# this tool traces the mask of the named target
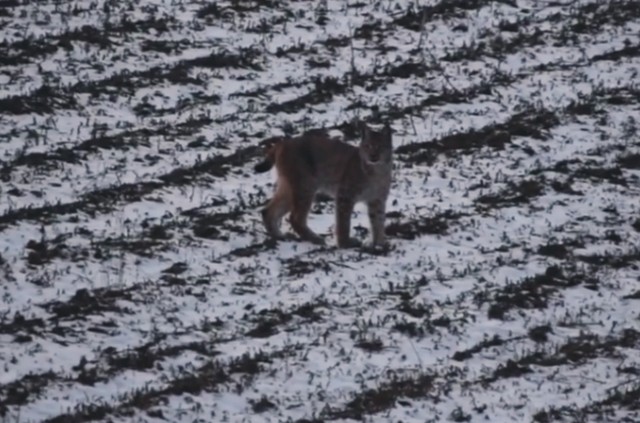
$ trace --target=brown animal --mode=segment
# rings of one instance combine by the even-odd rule
[[[390,190],[392,165],[392,140],[391,129],[388,122],[380,132],[372,130],[365,124],[360,123],[361,141],[358,148],[330,137],[325,131],[312,131],[295,138],[277,138],[267,149],[265,160],[255,166],[255,172],[260,173],[270,170],[275,163],[278,176],[274,195],[262,212],[263,221],[269,235],[275,238],[284,238],[280,228],[283,216],[290,212],[290,223],[295,232],[303,239],[319,244],[324,244],[324,240],[307,226],[307,218],[316,194],[325,194],[335,199],[336,209],[336,220],[335,229],[338,247],[343,248],[358,246],[360,242],[350,237],[351,216],[356,203],[363,202],[367,204],[374,247],[386,245],[384,226],[386,201]]]

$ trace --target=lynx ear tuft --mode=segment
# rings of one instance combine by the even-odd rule
[[[391,141],[392,135],[392,129],[391,129],[389,121],[386,121],[382,130],[382,134],[386,140]]]
[[[361,138],[367,138],[369,135],[369,128],[365,122],[361,120],[360,120],[357,125],[358,125],[358,128]]]

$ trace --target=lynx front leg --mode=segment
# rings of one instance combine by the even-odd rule
[[[339,248],[352,248],[360,245],[359,241],[350,237],[350,233],[351,217],[355,203],[348,196],[338,196],[336,203],[336,226],[335,228],[336,232],[337,244]]]
[[[367,203],[368,209],[368,216],[369,216],[372,234],[372,246],[386,246],[386,241],[385,228],[384,224],[385,218],[385,200],[377,199]]]

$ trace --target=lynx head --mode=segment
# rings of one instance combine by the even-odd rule
[[[392,150],[392,140],[391,129],[388,122],[385,125],[381,131],[375,131],[371,129],[363,122],[360,123],[361,141],[359,147],[361,159],[367,164],[373,166],[389,164],[391,162]]]

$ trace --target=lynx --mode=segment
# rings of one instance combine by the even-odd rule
[[[358,148],[329,136],[325,131],[315,130],[294,138],[279,138],[268,147],[264,161],[255,166],[255,172],[260,173],[270,170],[275,163],[278,176],[274,195],[262,212],[263,222],[269,235],[275,238],[284,238],[280,228],[283,217],[290,212],[290,222],[293,229],[302,239],[318,244],[324,244],[324,239],[308,227],[307,218],[316,194],[321,193],[336,199],[335,232],[339,249],[360,246],[360,241],[350,237],[351,216],[356,203],[363,202],[367,203],[372,235],[372,247],[386,246],[384,226],[386,201],[390,190],[392,165],[392,140],[391,129],[388,122],[381,131],[374,131],[364,123],[360,123],[361,140]]]

